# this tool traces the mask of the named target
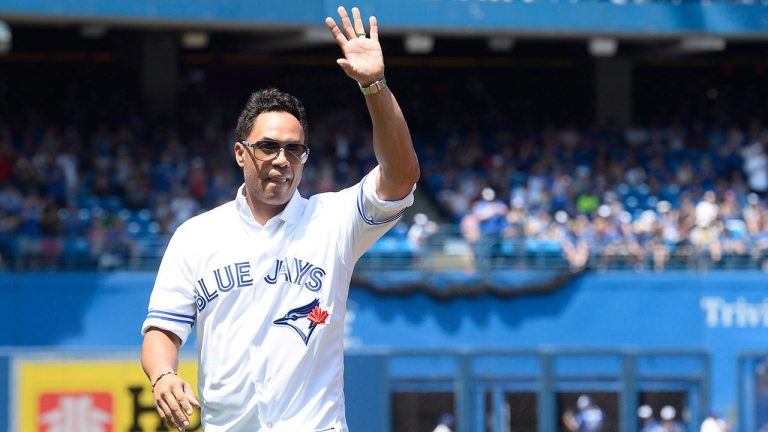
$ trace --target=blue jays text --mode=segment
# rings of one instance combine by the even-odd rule
[[[206,278],[202,278],[197,281],[197,286],[194,290],[196,304],[198,311],[202,311],[209,303],[218,297],[220,293],[227,293],[233,289],[253,286],[254,282],[251,272],[251,265],[248,261],[230,264],[212,271],[215,286],[206,284]],[[309,262],[294,258],[275,259],[274,269],[263,278],[266,283],[275,284],[281,279],[294,285],[302,286],[312,292],[317,292],[322,289],[323,279],[326,274],[325,270]]]

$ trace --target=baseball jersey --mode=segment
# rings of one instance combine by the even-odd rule
[[[413,193],[398,201],[383,201],[376,194],[373,174],[377,167],[356,185],[338,192],[318,194],[306,200],[296,191],[283,211],[263,225],[256,222],[246,202],[241,185],[234,200],[186,221],[174,233],[162,260],[150,299],[148,315],[142,326],[142,334],[153,326],[173,332],[184,342],[195,329],[199,366],[198,378],[204,431],[237,431],[347,431],[343,390],[343,339],[347,294],[354,265],[364,252],[393,225],[413,200]]]

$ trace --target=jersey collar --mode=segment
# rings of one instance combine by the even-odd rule
[[[297,189],[282,212],[277,215],[268,221],[265,226],[273,224],[275,220],[281,220],[288,223],[294,222],[301,215],[303,198]],[[240,216],[249,226],[262,227],[254,218],[245,198],[244,191],[244,183],[238,188],[235,201],[236,207]]]

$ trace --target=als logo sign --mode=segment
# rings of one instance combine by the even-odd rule
[[[113,432],[113,410],[112,395],[106,392],[58,393],[53,392],[42,394],[39,401],[39,432],[77,432],[81,431],[98,432]]]
[[[10,412],[9,431],[30,432],[150,432],[167,431],[154,406],[151,386],[141,367],[130,354],[123,359],[107,358],[101,359],[59,356],[54,359],[29,358],[19,355],[13,359],[14,394],[8,395],[16,402]],[[196,387],[197,368],[194,360],[179,361],[179,372],[192,386]],[[187,431],[201,430],[199,411],[195,410]],[[5,418],[0,418],[0,428],[5,425]]]

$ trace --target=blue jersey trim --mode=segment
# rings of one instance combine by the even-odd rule
[[[188,315],[170,312],[159,310],[150,309],[149,311],[150,315],[152,313],[157,313],[176,317],[185,318],[189,319],[194,320],[194,315]]]
[[[366,175],[360,183],[360,191],[359,196],[357,202],[357,206],[358,212],[366,224],[371,225],[380,225],[388,223],[393,221],[399,218],[404,213],[406,209],[401,210],[400,212],[391,217],[381,221],[376,221],[369,217],[365,215],[364,210],[364,194],[363,189],[365,180],[367,179],[368,175]]]
[[[158,315],[150,314],[147,317],[147,319],[154,318],[164,320],[186,324],[193,326],[194,322],[187,321],[178,319],[170,318]]]

